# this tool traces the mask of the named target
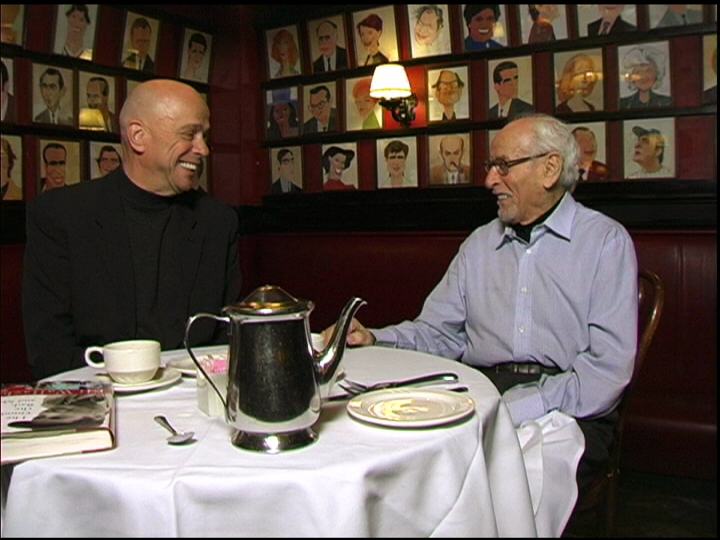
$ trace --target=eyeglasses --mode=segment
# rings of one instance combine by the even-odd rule
[[[47,164],[49,166],[65,166],[66,162],[63,160],[51,160],[53,161],[48,161]]]
[[[549,154],[551,152],[545,152],[543,153],[534,155],[516,159],[509,161],[503,158],[497,158],[486,160],[483,163],[486,173],[489,173],[492,168],[496,167],[498,172],[501,176],[505,176],[509,173],[509,169],[515,166],[526,162],[536,158],[543,157]]]
[[[315,104],[309,104],[309,109],[312,110],[319,109],[323,107],[327,104],[327,100],[323,100]]]

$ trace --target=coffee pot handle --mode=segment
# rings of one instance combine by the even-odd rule
[[[203,318],[210,318],[220,322],[230,323],[230,318],[207,313],[199,313],[190,317],[186,325],[184,341],[185,347],[194,363],[218,395],[223,405],[224,410],[227,411],[227,403],[225,398],[220,391],[211,377],[210,377],[196,357],[190,346],[189,335],[192,324],[197,320]]]

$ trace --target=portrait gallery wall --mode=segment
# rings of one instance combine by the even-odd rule
[[[105,5],[20,5],[2,4],[2,141],[2,202],[29,200],[43,191],[100,177],[122,164],[118,116],[125,98],[137,83],[158,76],[176,78],[193,86],[208,100],[213,35],[202,23],[167,15],[162,16]],[[202,172],[200,184],[208,189],[209,167],[207,163]]]
[[[482,186],[493,136],[510,118],[532,111],[552,114],[571,124],[582,154],[580,184],[638,184],[705,183],[716,180],[716,8],[708,5],[388,5],[347,12],[336,12],[277,24],[275,18],[263,29],[266,72],[260,90],[265,112],[264,146],[268,149],[268,194],[407,188],[420,189]],[[389,63],[403,65],[411,86],[411,120],[399,123],[387,103],[371,94],[376,66]]]

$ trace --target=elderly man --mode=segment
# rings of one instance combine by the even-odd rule
[[[461,245],[446,274],[426,299],[418,318],[380,329],[368,329],[353,319],[347,338],[348,345],[379,345],[416,350],[456,359],[479,369],[491,379],[501,393],[516,426],[556,410],[575,418],[585,436],[585,449],[577,470],[578,485],[585,488],[596,470],[606,464],[617,417],[616,405],[632,374],[637,342],[637,263],[632,238],[620,223],[575,201],[571,194],[577,181],[579,151],[569,126],[548,115],[529,115],[508,123],[492,140],[489,159],[485,161],[485,185],[497,200],[498,218],[476,229]],[[322,332],[327,341],[331,327]]]
[[[637,139],[633,146],[632,161],[641,167],[627,176],[630,178],[668,178],[673,176],[672,171],[663,164],[666,147],[666,143],[665,138],[659,130],[655,128],[647,129],[636,125],[632,130]]]
[[[206,141],[210,126],[210,112],[201,95],[189,85],[169,79],[155,79],[139,84],[128,96],[120,113],[120,124],[123,164],[105,176],[44,193],[28,202],[22,300],[22,309],[27,351],[34,377],[42,378],[85,365],[84,352],[88,346],[129,339],[153,339],[161,342],[163,350],[183,348],[187,318],[199,312],[219,313],[223,306],[236,302],[239,294],[238,219],[234,210],[197,188],[202,160],[210,154]],[[227,341],[227,328],[212,324],[193,327],[192,342],[197,345]]]
[[[312,62],[313,73],[319,73],[333,71],[347,68],[347,49],[342,47],[337,44],[338,37],[337,24],[329,19],[320,22],[316,28],[316,33],[320,55]]]

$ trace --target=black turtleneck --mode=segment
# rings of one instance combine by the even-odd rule
[[[526,225],[518,224],[512,224],[511,227],[515,232],[517,236],[518,236],[526,242],[530,241],[532,229],[536,226],[544,222],[553,212],[562,200],[562,196],[552,207],[534,221]]]

